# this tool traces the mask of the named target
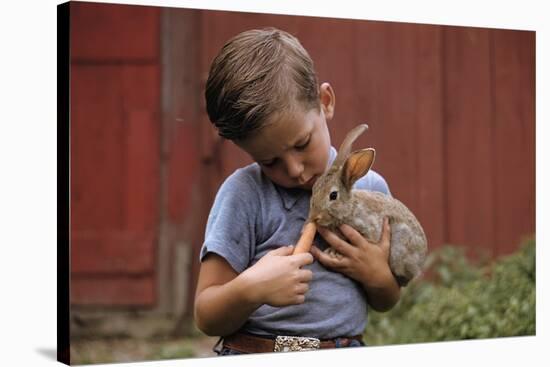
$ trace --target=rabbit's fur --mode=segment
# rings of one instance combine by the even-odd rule
[[[318,179],[313,187],[308,221],[312,221],[319,226],[326,227],[343,237],[337,227],[344,223],[354,228],[372,243],[378,243],[381,237],[383,218],[388,216],[391,229],[391,238],[389,260],[390,267],[395,277],[401,285],[405,285],[412,279],[421,273],[427,250],[427,240],[421,225],[409,209],[398,200],[382,193],[363,190],[352,190],[353,184],[368,172],[374,160],[375,150],[371,148],[350,152],[353,141],[368,128],[367,124],[363,124],[353,129],[346,137],[340,148],[338,155],[330,168]],[[338,256],[332,248],[326,250],[333,255]]]

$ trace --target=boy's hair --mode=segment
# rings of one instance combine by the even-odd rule
[[[232,140],[243,140],[266,125],[271,116],[298,106],[306,109],[319,108],[320,104],[317,78],[312,60],[307,52],[296,38],[288,33],[274,28],[268,28],[259,30],[250,30],[239,34],[227,42],[213,61],[210,70],[205,90],[206,106],[209,119],[216,127],[220,136]]]

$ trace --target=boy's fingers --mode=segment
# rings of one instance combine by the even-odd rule
[[[340,225],[340,230],[345,237],[349,240],[350,244],[354,245],[358,245],[364,241],[365,240],[363,236],[356,230],[352,227],[348,225],[344,224]]]
[[[311,253],[307,252],[309,253],[304,253],[293,255],[292,256],[296,258],[297,263],[300,267],[306,265],[313,263],[314,259]]]
[[[307,283],[311,281],[313,278],[313,274],[311,270],[305,269],[301,269],[298,275],[298,280],[301,282]]]
[[[296,293],[299,294],[303,295],[307,293],[309,289],[309,287],[307,283],[301,283],[296,286]]]
[[[324,238],[329,244],[332,247],[338,252],[345,256],[350,257],[351,253],[354,249],[352,245],[341,239],[337,235],[332,232],[328,230],[323,229],[319,231]]]
[[[313,254],[314,254],[316,259],[324,266],[328,268],[336,269],[342,266],[342,260],[337,258],[335,258],[320,250],[316,247],[315,246],[312,250]]]
[[[292,254],[293,250],[293,246],[282,246],[274,250],[269,251],[266,255],[267,256],[283,256]]]

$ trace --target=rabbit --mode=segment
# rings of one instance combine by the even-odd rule
[[[317,180],[313,186],[308,218],[305,223],[312,222],[317,226],[325,227],[344,238],[338,228],[342,224],[347,224],[354,228],[372,243],[377,243],[381,237],[384,217],[388,217],[391,230],[389,265],[396,279],[401,286],[406,286],[408,282],[421,273],[427,251],[427,240],[422,227],[411,211],[398,200],[382,193],[364,190],[352,190],[353,185],[358,179],[367,174],[373,163],[375,156],[375,150],[371,148],[359,150],[350,153],[352,144],[360,134],[367,130],[368,125],[361,124],[349,132],[344,140],[332,165]],[[330,247],[324,251],[333,256],[342,256]]]

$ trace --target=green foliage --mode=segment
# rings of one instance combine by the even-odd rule
[[[535,272],[535,240],[529,240],[514,254],[490,263],[474,265],[468,261],[462,248],[454,246],[446,246],[431,254],[427,262],[428,266],[427,271],[431,276],[410,283],[408,287],[402,289],[401,301],[388,313],[378,313],[369,309],[369,321],[365,335],[365,340],[368,345],[379,345],[487,338],[527,335],[535,335]]]

